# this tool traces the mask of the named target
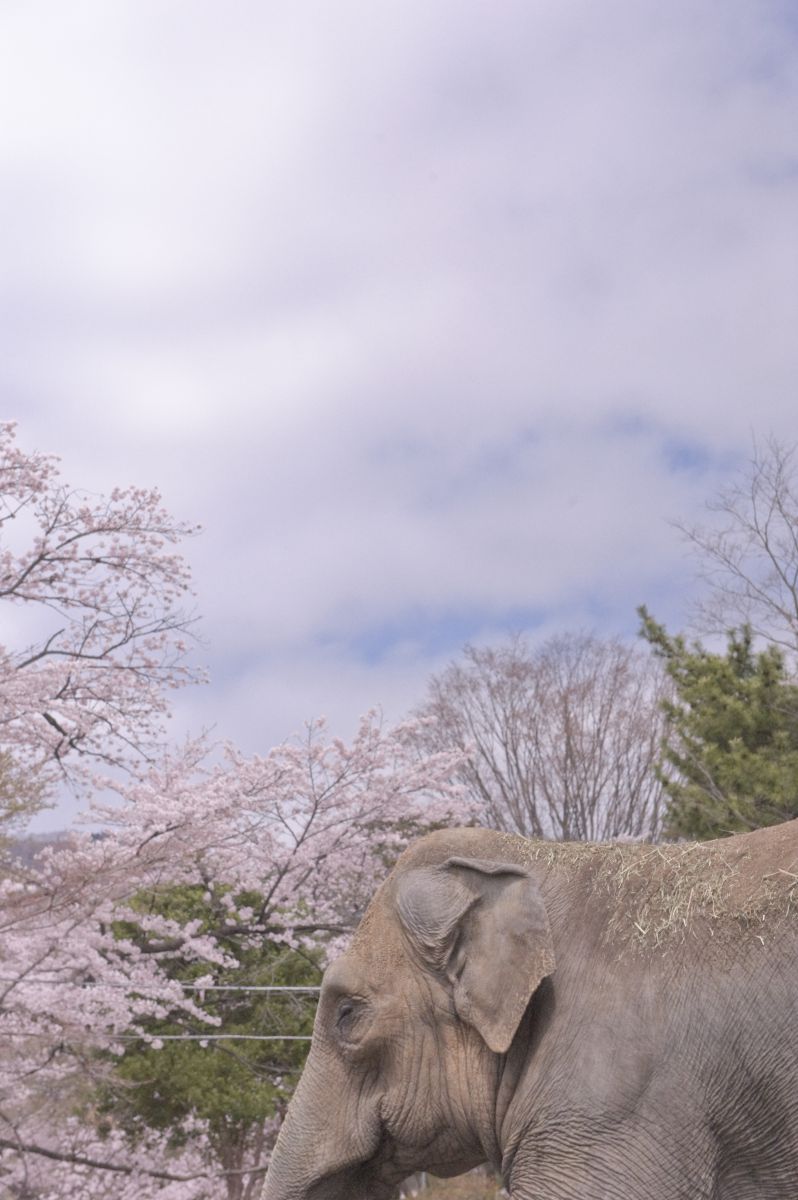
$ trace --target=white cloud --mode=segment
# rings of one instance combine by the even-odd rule
[[[693,585],[668,517],[693,511],[747,447],[751,428],[794,438],[797,309],[795,224],[798,31],[784,5],[730,0],[721,13],[694,0],[510,3],[262,4],[49,2],[5,5],[0,20],[0,368],[6,410],[22,418],[20,440],[62,453],[67,477],[91,487],[158,482],[173,510],[207,527],[187,551],[194,562],[215,687],[181,702],[181,723],[217,716],[224,733],[278,739],[322,708],[345,721],[374,702],[399,711],[449,650],[433,628],[489,637],[525,613],[544,629],[577,624],[630,629],[634,604],[645,599],[677,619]]]

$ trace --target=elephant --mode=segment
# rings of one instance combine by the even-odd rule
[[[325,971],[309,1055],[278,1138],[264,1187],[263,1200],[387,1200],[413,1171],[455,1176],[482,1163],[494,1164],[513,1200],[797,1200],[798,1178],[798,825],[797,821],[704,843],[550,843],[479,828],[443,829],[426,835],[406,849],[370,903],[348,949]]]

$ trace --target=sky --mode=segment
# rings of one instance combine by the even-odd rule
[[[249,751],[264,751],[321,714],[344,737],[373,705],[395,721],[423,697],[426,680],[470,641],[488,643],[521,629],[533,640],[573,629],[634,636],[638,603],[679,627],[698,586],[673,519],[698,520],[704,503],[750,457],[752,436],[798,440],[798,18],[790,0],[541,0],[210,2],[202,0],[5,0],[0,11],[0,378],[3,416],[18,419],[20,444],[60,454],[66,480],[97,492],[130,483],[161,488],[168,509],[205,530],[188,544],[210,685],[178,696],[175,732],[211,727]],[[69,818],[67,805],[38,819],[41,829]]]

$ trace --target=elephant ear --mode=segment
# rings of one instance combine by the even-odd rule
[[[531,997],[544,977],[552,973],[555,965],[551,934],[544,902],[534,881],[522,867],[506,863],[453,856],[438,866],[413,869],[399,878],[396,894],[397,911],[407,936],[426,965],[446,977],[451,986],[457,1016],[476,1029],[493,1052],[506,1053]]]

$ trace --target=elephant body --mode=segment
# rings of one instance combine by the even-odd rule
[[[308,1062],[281,1131],[265,1186],[265,1200],[381,1200],[415,1169],[451,1176],[487,1160],[501,1170],[513,1200],[795,1200],[798,1195],[798,917],[798,826],[798,821],[714,842],[668,846],[540,843],[481,829],[439,830],[408,849],[375,896],[348,951],[326,972]]]

